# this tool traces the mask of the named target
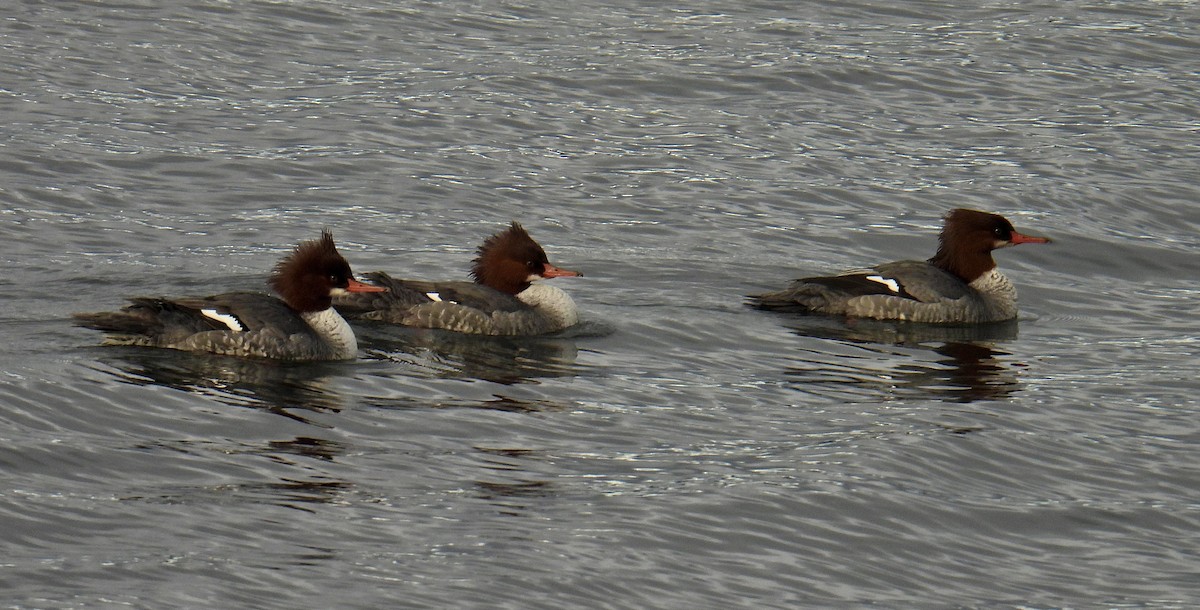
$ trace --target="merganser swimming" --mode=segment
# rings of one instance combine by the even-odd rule
[[[283,299],[258,293],[238,292],[206,297],[174,299],[158,298],[135,298],[119,312],[80,313],[74,315],[79,325],[107,332],[106,344],[147,346],[239,356],[249,356],[296,361],[353,359],[357,351],[356,337],[347,323],[332,306],[332,297],[339,294],[357,292],[384,292],[385,288],[368,285],[354,280],[349,263],[338,253],[330,232],[323,232],[320,239],[303,242],[274,268],[268,283]]]
[[[366,273],[364,277],[388,289],[387,293],[367,295],[339,295],[333,302],[342,314],[351,319],[383,321],[412,327],[441,329],[464,333],[487,335],[533,335],[554,332],[570,327],[579,322],[577,308],[570,296],[559,288],[544,284],[541,280],[558,277],[575,277],[583,274],[550,265],[543,249],[518,222],[513,222],[508,228],[487,238],[478,249],[471,272],[474,282],[458,281],[442,282],[396,279],[383,272]]]
[[[851,270],[835,276],[798,279],[782,291],[749,296],[752,305],[764,309],[926,323],[983,323],[1010,320],[1017,316],[1017,292],[1007,278],[997,270],[991,250],[1026,243],[1049,243],[1051,239],[1024,235],[1016,231],[1008,220],[996,214],[966,209],[953,209],[945,217],[936,254],[927,261],[901,261],[882,264],[869,269]]]

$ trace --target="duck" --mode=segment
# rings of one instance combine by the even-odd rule
[[[366,273],[363,277],[375,285],[387,288],[386,292],[363,294],[344,294],[334,297],[334,306],[350,320],[367,320],[425,329],[438,329],[467,334],[499,336],[528,336],[557,332],[577,324],[579,320],[578,308],[570,295],[558,287],[546,284],[545,280],[564,277],[581,277],[582,273],[552,265],[543,249],[518,222],[513,221],[508,227],[486,238],[478,248],[470,273],[472,281],[431,281],[395,278],[382,271]]]
[[[359,345],[353,330],[332,305],[333,298],[340,294],[381,293],[387,289],[355,280],[349,263],[338,251],[330,231],[323,231],[319,239],[302,242],[273,268],[267,284],[280,296],[250,292],[234,292],[202,297],[169,298],[161,297],[138,297],[129,299],[130,304],[115,312],[79,313],[73,315],[77,325],[106,332],[105,344],[143,346],[243,357],[253,357],[287,361],[329,361],[354,359]]]
[[[974,324],[1000,322],[1016,319],[1018,312],[1016,287],[998,269],[992,254],[995,250],[1023,244],[1047,244],[1051,239],[1019,233],[1009,220],[998,214],[957,207],[944,216],[936,254],[926,261],[905,260],[880,264],[869,268],[849,270],[835,275],[797,279],[781,290],[747,296],[750,305],[759,309],[934,324]]]

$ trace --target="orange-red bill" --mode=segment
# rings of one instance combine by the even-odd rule
[[[544,270],[541,275],[545,278],[566,277],[583,277],[582,273],[556,267],[547,263],[544,266]]]
[[[1044,237],[1030,236],[1021,234],[1015,231],[1013,231],[1009,240],[1011,244],[1036,243],[1050,243],[1051,239]]]
[[[367,284],[351,278],[348,281],[347,291],[352,292],[385,292],[387,288]]]

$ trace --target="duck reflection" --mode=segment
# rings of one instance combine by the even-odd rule
[[[1018,330],[1016,320],[995,324],[954,326],[919,324],[892,321],[858,320],[841,321],[827,318],[805,317],[788,327],[798,335],[827,339],[858,347],[885,357],[885,362],[862,355],[830,361],[828,356],[814,357],[803,367],[791,367],[788,377],[800,383],[829,381],[861,387],[874,387],[889,394],[910,393],[952,402],[967,402],[1004,398],[1020,388],[1017,376],[1002,360],[1010,354],[997,348],[998,344],[1016,339]],[[912,354],[899,354],[895,348],[936,353],[937,359],[911,358]],[[895,356],[907,356],[902,364],[896,365]]]
[[[530,463],[544,457],[536,451],[529,449],[474,447],[482,456],[482,468],[488,471],[487,478],[477,479],[474,484],[477,497],[497,508],[501,513],[513,516],[520,516],[530,509],[532,504],[540,500],[555,496],[557,492],[553,484],[548,480],[535,476],[529,471]]]
[[[268,450],[263,452],[276,461],[291,462],[283,456],[290,455],[311,458],[329,462],[334,461],[335,457],[341,456],[345,451],[344,445],[338,442],[314,437],[298,437],[285,441],[271,441],[268,446]]]
[[[357,326],[360,340],[372,358],[408,362],[414,357],[421,358],[438,378],[470,378],[507,385],[532,382],[538,379],[569,377],[578,375],[576,334],[563,333],[530,337],[500,337],[471,335],[433,329],[417,329],[385,324]]]
[[[154,493],[123,496],[121,500],[128,501],[169,504],[207,504],[218,503],[227,504],[233,502],[269,504],[311,513],[316,513],[312,505],[333,504],[345,501],[345,495],[353,489],[349,483],[341,481],[312,481],[282,479],[278,482],[229,484],[210,486],[177,487],[170,489],[157,488]]]
[[[366,398],[361,402],[365,406],[376,409],[411,410],[446,409],[476,409],[520,413],[534,413],[570,410],[565,405],[545,400],[530,400],[513,398],[496,394],[485,400],[462,398],[445,398],[433,400],[426,397],[415,397],[411,396],[380,398]]]
[[[138,385],[156,385],[205,396],[225,404],[259,408],[306,423],[312,423],[297,412],[307,411],[339,411],[342,407],[342,397],[327,387],[331,379],[345,374],[347,363],[297,363],[141,348],[126,348],[118,350],[106,350],[99,362],[111,368],[102,370],[123,382]]]
[[[121,500],[171,504],[202,504],[239,502],[269,504],[314,513],[313,505],[334,504],[344,501],[345,495],[354,489],[351,483],[328,476],[314,475],[312,460],[332,462],[344,455],[346,449],[342,443],[314,437],[300,436],[287,440],[268,441],[264,444],[237,442],[226,439],[201,440],[197,439],[163,439],[135,446],[142,452],[167,451],[196,455],[213,452],[236,459],[240,456],[260,456],[284,467],[287,474],[272,480],[214,484],[152,486],[137,494],[124,496]]]
[[[247,500],[256,500],[311,513],[317,512],[311,505],[334,504],[344,501],[346,494],[353,488],[349,483],[342,481],[314,481],[284,480],[280,482],[252,485],[238,485],[237,493],[245,495]]]
[[[97,368],[124,383],[142,386],[160,386],[204,397],[220,403],[263,410],[311,426],[317,432],[329,425],[306,417],[306,413],[341,411],[342,398],[327,387],[334,378],[347,375],[347,363],[290,363],[261,359],[251,359],[159,349],[132,348],[104,349]],[[173,503],[247,502],[268,504],[314,513],[315,505],[340,503],[353,488],[349,482],[326,476],[313,476],[314,463],[335,462],[346,453],[343,443],[315,436],[303,435],[279,440],[234,441],[228,438],[200,439],[163,439],[138,447],[143,450],[163,450],[189,453],[215,451],[227,456],[252,455],[264,458],[283,470],[276,480],[163,488],[155,488],[154,493],[124,498],[130,500]]]

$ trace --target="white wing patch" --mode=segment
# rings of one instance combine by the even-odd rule
[[[458,304],[457,301],[442,299],[439,292],[429,292],[425,294],[432,302],[445,302],[454,304]]]
[[[224,314],[219,312],[215,309],[203,309],[200,313],[209,318],[224,323],[231,331],[240,332],[244,331],[245,329],[238,319],[234,316],[230,314]]]
[[[900,288],[899,284],[896,280],[878,275],[868,275],[865,279],[883,284],[889,288],[893,292],[899,294],[900,292]]]

